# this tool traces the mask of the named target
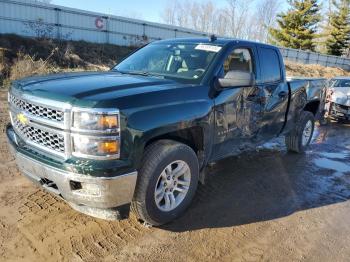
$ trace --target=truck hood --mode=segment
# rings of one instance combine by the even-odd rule
[[[332,101],[333,102],[342,105],[346,106],[350,106],[350,87],[335,87],[337,88],[333,88]]]
[[[174,81],[155,77],[149,77],[133,75],[126,75],[111,71],[106,72],[93,72],[69,73],[27,78],[18,81],[13,84],[13,88],[17,89],[21,92],[36,96],[74,104],[85,103],[85,106],[97,106],[96,104],[100,102],[104,102],[140,94],[146,94],[152,92],[158,92],[182,88],[188,86]]]

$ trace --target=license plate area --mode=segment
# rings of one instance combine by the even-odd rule
[[[56,183],[53,181],[47,178],[47,176],[45,168],[41,166],[40,165],[27,160],[27,159],[23,157],[19,154],[17,154],[16,159],[17,164],[21,172],[25,175],[31,180],[38,185],[43,187],[46,190],[58,196],[62,197],[60,193],[59,189]]]
[[[25,173],[30,175],[33,177],[37,177],[38,181],[39,180],[46,177],[46,173],[44,168],[38,165],[34,164],[21,156],[20,154],[17,154],[16,159],[17,164],[20,170]]]

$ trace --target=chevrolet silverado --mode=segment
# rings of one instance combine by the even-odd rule
[[[305,80],[287,81],[283,59],[278,48],[270,45],[240,40],[211,37],[209,38],[164,40],[151,43],[136,51],[107,72],[68,73],[45,76],[36,76],[13,82],[9,90],[8,98],[11,121],[6,130],[9,144],[21,172],[39,186],[63,199],[75,209],[89,215],[106,219],[120,219],[128,216],[131,207],[141,221],[154,225],[165,224],[180,216],[190,204],[195,194],[198,183],[205,181],[205,168],[209,164],[254,148],[278,136],[284,136],[287,150],[299,153],[304,152],[312,139],[315,117],[319,109],[320,101],[316,99],[308,99]]]

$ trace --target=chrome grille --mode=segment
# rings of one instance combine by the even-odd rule
[[[59,110],[53,109],[46,107],[34,104],[23,100],[16,97],[11,94],[9,96],[9,100],[10,104],[11,104],[17,108],[34,116],[42,118],[49,120],[60,122],[64,121],[64,112]]]
[[[41,146],[48,148],[55,151],[59,153],[64,153],[65,151],[65,147],[64,136],[62,135],[46,131],[32,126],[26,125],[24,125],[16,119],[14,119],[13,122],[15,128],[19,134],[19,135],[23,137],[29,141]]]

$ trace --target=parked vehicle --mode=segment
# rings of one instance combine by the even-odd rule
[[[284,135],[288,151],[302,153],[310,143],[314,129],[315,116],[319,110],[320,101],[318,97],[308,98],[307,81],[303,80],[286,81],[284,64],[279,49],[273,46],[253,42],[212,37],[211,39],[179,39],[154,42],[138,50],[108,72],[72,73],[28,78],[13,83],[9,92],[11,123],[7,128],[7,136],[19,167],[23,174],[45,189],[63,198],[75,209],[91,216],[109,219],[119,219],[128,215],[130,206],[141,220],[154,225],[159,225],[169,222],[181,215],[189,205],[195,194],[198,182],[205,180],[205,168],[207,164],[251,149],[277,136]]]
[[[350,77],[339,77],[331,79],[330,84],[331,82],[330,91],[329,107],[328,118],[339,121],[346,120],[350,120]]]

